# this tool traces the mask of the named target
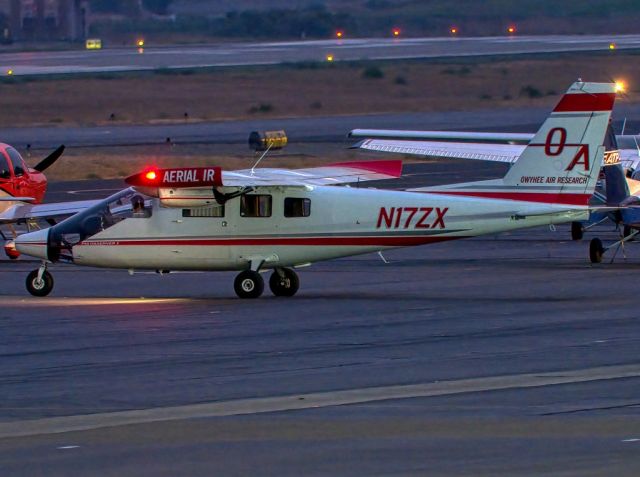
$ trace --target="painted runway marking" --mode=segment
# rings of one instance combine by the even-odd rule
[[[66,446],[62,446],[56,448],[59,450],[67,450],[79,448],[81,446],[75,445],[70,445]]]
[[[621,441],[627,443],[635,442],[639,442],[640,440],[640,438],[631,438],[629,439],[625,439]]]
[[[128,411],[59,417],[0,423],[0,438],[20,437],[64,433],[128,425],[188,419],[244,415],[311,409],[401,399],[421,398],[513,389],[532,388],[607,380],[636,378],[640,377],[640,364],[597,367],[585,369],[475,378],[406,385],[397,385],[293,395],[245,399]]]

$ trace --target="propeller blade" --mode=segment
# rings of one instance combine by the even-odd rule
[[[65,146],[61,145],[54,151],[34,167],[35,170],[42,172],[52,165],[64,152]]]

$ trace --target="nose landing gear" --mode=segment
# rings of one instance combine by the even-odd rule
[[[26,280],[26,287],[30,294],[34,296],[43,297],[48,295],[53,290],[54,282],[52,275],[47,271],[45,262],[43,263],[40,268],[29,273]]]

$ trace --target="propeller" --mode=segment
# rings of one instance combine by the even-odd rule
[[[52,165],[64,152],[65,146],[61,145],[55,150],[40,162],[32,169],[42,172]]]

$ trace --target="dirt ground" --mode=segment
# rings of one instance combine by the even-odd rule
[[[226,170],[247,169],[254,165],[258,158],[247,146],[197,145],[188,145],[129,146],[96,148],[67,148],[63,157],[46,171],[47,178],[51,181],[124,178],[149,166],[168,167],[217,165]],[[280,151],[274,151],[259,163],[264,167],[302,168],[330,163],[364,159],[362,152],[346,148],[344,144],[307,144],[295,143]],[[48,151],[33,151],[29,157],[25,152],[25,160],[31,165],[35,165]],[[372,154],[367,154],[367,159],[371,159]]]
[[[640,86],[633,84],[632,78],[640,78],[640,57],[629,53],[615,51],[604,55],[587,54],[508,60],[487,58],[448,63],[423,61],[379,62],[375,64],[316,64],[195,71],[124,74],[108,74],[78,78],[34,79],[13,77],[0,79],[0,127],[35,125],[82,125],[202,121],[265,117],[283,117],[477,109],[528,105],[551,106],[568,85],[580,77],[590,81],[608,81],[614,78],[626,78],[630,85],[627,101],[638,101]]]
[[[310,65],[230,69],[201,72],[107,75],[95,77],[28,80],[12,78],[0,82],[0,127],[36,125],[82,125],[175,122],[212,120],[427,111],[464,110],[532,105],[552,107],[566,87],[579,77],[591,81],[625,80],[628,84],[625,102],[640,102],[640,87],[632,81],[640,76],[640,57],[629,53],[613,52],[607,55],[580,54],[554,58],[539,57],[513,60],[479,59],[449,63],[420,61],[380,62],[376,64]],[[199,145],[160,145],[92,149],[88,148],[68,149],[63,159],[46,171],[50,180],[68,180],[125,177],[149,165],[168,166],[217,164],[227,169],[250,168],[256,160],[248,148]],[[346,149],[344,144],[322,145],[290,144],[285,151],[272,154],[267,158],[271,167],[304,167],[323,163],[363,158],[355,151]],[[27,161],[34,165],[46,152],[36,150]]]

